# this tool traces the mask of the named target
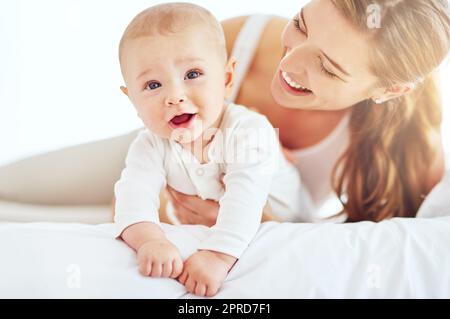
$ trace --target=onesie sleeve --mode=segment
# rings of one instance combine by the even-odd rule
[[[267,201],[273,176],[278,166],[280,153],[279,144],[276,132],[266,118],[258,115],[240,123],[226,139],[224,154],[225,174],[223,181],[225,185],[225,192],[219,202],[220,207],[217,222],[211,229],[210,235],[199,245],[198,249],[215,251],[223,253],[239,258],[252,240],[260,226],[263,208]]]
[[[163,164],[164,146],[161,140],[156,136],[147,130],[142,130],[130,146],[126,159],[124,168],[119,179],[114,186],[114,191],[116,199],[114,220],[116,227],[115,237],[119,237],[126,228],[134,224],[141,222],[152,222],[159,224],[158,210],[160,205],[159,196],[161,191],[166,184],[166,178]]]

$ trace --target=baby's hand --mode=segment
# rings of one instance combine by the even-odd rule
[[[177,278],[183,270],[183,262],[180,253],[176,246],[175,246],[165,238],[159,238],[148,241],[141,245],[137,251],[137,256],[140,273],[145,276],[158,277],[166,277]]]
[[[205,296],[210,297],[216,294],[226,278],[228,273],[233,266],[237,259],[237,258],[221,253],[207,250],[203,250],[195,253],[188,258],[185,262],[183,272],[178,279],[186,288],[188,292],[200,296]]]

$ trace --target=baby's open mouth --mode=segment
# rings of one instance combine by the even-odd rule
[[[170,126],[173,128],[188,128],[196,117],[197,113],[191,114],[193,113],[183,113],[183,114],[175,116],[169,121]]]

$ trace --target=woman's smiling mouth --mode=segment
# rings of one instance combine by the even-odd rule
[[[291,79],[287,73],[288,72],[280,71],[280,81],[281,81],[284,88],[290,93],[294,95],[306,96],[314,94],[313,93],[313,92],[307,88],[302,86],[302,85]]]

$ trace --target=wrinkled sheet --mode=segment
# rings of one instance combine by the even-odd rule
[[[217,297],[222,298],[435,298],[450,298],[450,217],[431,219],[397,219],[376,224],[368,222],[350,225],[328,224],[280,224],[272,222],[263,224],[256,238],[233,269]],[[139,275],[134,251],[123,242],[112,238],[112,224],[99,225],[43,223],[20,224],[16,223],[0,224],[0,249],[2,256],[0,267],[0,298],[189,298],[182,285],[171,279],[147,278]],[[199,241],[207,235],[208,229],[202,226],[178,226],[164,225],[168,238],[180,248],[184,259],[193,253]]]
[[[405,219],[397,218],[379,223],[365,222],[350,224],[298,224],[270,222],[262,224],[256,236],[242,257],[231,271],[225,283],[215,298],[450,298],[450,179],[448,174],[443,182],[436,187],[426,200],[417,219]],[[2,222],[0,226],[0,298],[197,298],[187,292],[176,280],[142,277],[138,271],[135,252],[123,242],[113,238],[113,225],[109,223],[94,225],[74,223],[52,223],[44,222],[24,223]],[[169,239],[180,248],[183,259],[194,252],[199,242],[208,235],[209,229],[203,226],[191,225],[175,226],[162,224]],[[19,208],[12,206],[0,206],[0,210]],[[104,207],[104,214],[108,215],[108,208]],[[72,213],[77,208],[70,207]]]

